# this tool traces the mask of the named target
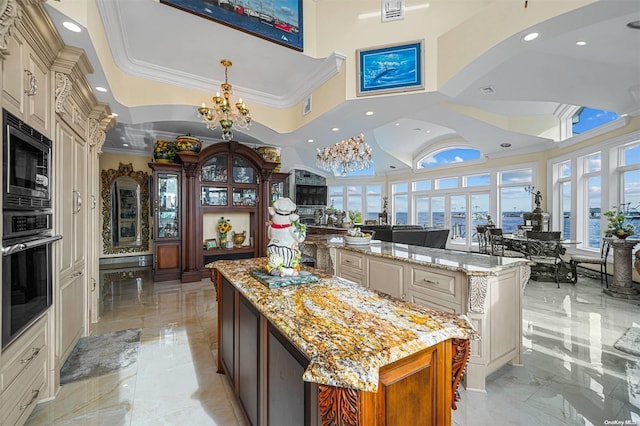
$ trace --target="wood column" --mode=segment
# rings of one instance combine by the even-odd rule
[[[198,210],[198,176],[199,172],[198,155],[192,152],[180,152],[178,155],[182,161],[185,178],[183,181],[183,198],[184,202],[182,208],[182,225],[183,247],[182,260],[183,270],[181,274],[181,282],[193,282],[201,280],[202,275],[198,267],[198,257],[200,253],[201,238],[202,232],[198,228],[201,226],[196,218]]]

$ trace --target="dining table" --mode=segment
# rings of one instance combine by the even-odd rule
[[[503,234],[503,239],[510,249],[516,251],[523,253],[528,255],[526,241],[531,239],[524,235],[515,234],[511,233],[512,234]],[[561,258],[561,263],[559,275],[559,281],[567,283],[575,283],[577,278],[573,276],[571,269],[564,259]],[[565,246],[571,245],[576,246],[582,242],[578,240],[568,239],[561,239],[560,241],[562,248],[560,253],[564,253],[566,251]],[[532,279],[535,279],[535,275],[532,275]]]

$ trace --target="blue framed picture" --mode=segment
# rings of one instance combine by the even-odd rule
[[[356,95],[361,96],[374,95],[386,93],[400,92],[424,89],[424,71],[423,62],[424,40],[414,42],[384,46],[374,48],[357,50],[357,69],[358,81]]]
[[[159,2],[200,16],[296,50],[303,51],[302,6],[302,0],[245,0],[241,1],[227,0],[161,0]]]

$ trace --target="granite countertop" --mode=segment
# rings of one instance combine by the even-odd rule
[[[305,239],[304,244],[328,247],[337,247],[359,253],[397,260],[402,260],[414,264],[443,269],[463,272],[468,275],[492,275],[499,271],[529,264],[529,260],[525,258],[512,258],[445,249],[440,249],[374,240],[369,244],[359,245],[350,245],[345,243],[342,235],[310,235]]]
[[[270,289],[250,275],[251,269],[265,269],[267,258],[236,260],[219,260],[206,265],[207,268],[215,268],[230,282],[311,361],[303,376],[305,381],[327,385],[373,392],[377,391],[379,368],[450,338],[479,339],[479,335],[465,316],[433,310],[393,298],[340,278],[312,269],[321,276],[319,282]]]

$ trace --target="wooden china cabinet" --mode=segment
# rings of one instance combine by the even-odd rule
[[[254,149],[232,141],[215,144],[207,147],[199,153],[179,152],[183,174],[182,221],[181,255],[182,269],[180,276],[182,282],[198,281],[211,273],[203,265],[219,259],[226,259],[260,257],[266,256],[266,228],[264,224],[269,218],[266,206],[271,204],[272,189],[283,191],[285,174],[272,172],[278,163],[267,161]],[[249,224],[245,244],[240,248],[220,248],[219,241],[216,248],[210,248],[204,245],[203,223],[206,217],[210,222],[229,214],[244,215]]]
[[[182,208],[182,164],[148,163],[149,167],[153,170],[153,197],[152,201],[153,217],[154,263],[154,281],[178,280],[181,275],[181,254],[182,232],[181,228]]]

